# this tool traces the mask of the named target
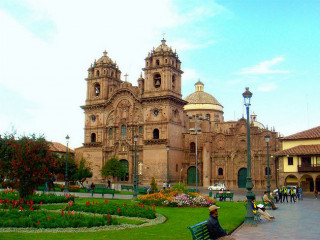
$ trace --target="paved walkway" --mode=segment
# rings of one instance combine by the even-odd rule
[[[252,227],[243,225],[231,235],[237,240],[251,240],[249,239],[259,240],[270,239],[305,240],[309,239],[320,240],[320,230],[319,226],[320,220],[320,200],[309,197],[304,199],[305,200],[292,204],[288,203],[276,204],[279,208],[274,211],[270,210],[268,211],[271,215],[275,216],[276,220],[271,222],[264,219],[256,227]]]

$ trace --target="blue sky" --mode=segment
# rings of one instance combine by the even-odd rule
[[[199,78],[205,85],[205,91],[213,95],[224,107],[225,121],[241,118],[244,111],[242,95],[247,85],[253,93],[251,110],[258,114],[258,120],[269,127],[273,127],[282,134],[287,135],[320,125],[320,1],[283,0],[279,1],[272,0],[194,1],[75,1],[1,0],[0,8],[0,133],[11,132],[13,128],[20,134],[40,133],[45,135],[48,140],[65,143],[65,135],[70,134],[70,147],[79,147],[83,141],[84,113],[79,107],[85,103],[87,69],[94,60],[100,58],[104,50],[108,50],[108,55],[118,63],[123,75],[128,72],[130,82],[135,84],[144,65],[144,59],[152,48],[158,46],[164,32],[167,44],[178,51],[184,73],[182,82],[183,86],[182,94],[184,98],[194,91],[194,84]]]

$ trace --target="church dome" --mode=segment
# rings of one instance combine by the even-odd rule
[[[162,44],[157,47],[154,51],[155,52],[162,52],[160,51],[167,52],[173,52],[171,48],[172,47],[170,47],[166,45],[166,41],[167,40],[163,39],[161,41]]]
[[[110,64],[115,65],[115,63],[107,56],[107,52],[105,50],[103,53],[104,55],[99,59],[98,60],[96,63],[99,64]]]
[[[193,93],[187,96],[185,99],[188,103],[185,108],[186,110],[191,109],[207,109],[218,110],[223,111],[223,107],[217,100],[217,99],[210,94],[203,91],[204,87],[204,84],[199,80],[195,85],[196,91]]]

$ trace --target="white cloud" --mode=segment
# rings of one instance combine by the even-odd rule
[[[274,66],[283,61],[284,61],[284,58],[282,57],[276,57],[271,60],[265,61],[264,61],[254,66],[247,68],[242,68],[239,74],[243,75],[250,74],[286,74],[291,72],[287,70],[278,70],[270,69]]]
[[[278,87],[275,83],[271,82],[269,83],[267,83],[259,87],[258,86],[258,91],[263,92],[269,92],[274,90],[278,88]]]
[[[192,82],[196,83],[199,79],[199,76],[194,69],[185,69],[183,70],[184,72],[182,76],[182,84],[187,84],[188,82]]]
[[[178,12],[173,2],[169,0],[153,1],[85,1],[27,0],[21,1],[20,11],[25,11],[26,15],[21,19],[7,9],[0,9],[0,53],[0,84],[16,93],[30,103],[28,109],[15,108],[17,103],[6,101],[11,109],[17,109],[18,113],[9,119],[4,111],[0,111],[0,119],[5,120],[1,125],[0,132],[5,132],[11,124],[15,126],[19,132],[34,133],[44,133],[50,140],[64,142],[67,134],[71,136],[70,144],[74,147],[80,146],[83,141],[84,114],[80,107],[85,103],[86,93],[86,83],[84,79],[87,75],[87,69],[94,60],[100,58],[104,50],[108,51],[108,56],[117,62],[122,73],[122,79],[125,73],[129,75],[128,80],[135,85],[145,64],[144,59],[152,48],[161,44],[162,33],[168,30],[173,31],[186,27],[193,22],[201,21],[200,17],[213,17],[216,13],[217,5],[211,5],[207,9],[189,8],[183,13]],[[177,48],[179,54],[185,50],[207,47],[215,42],[206,40],[204,44],[194,43],[201,40],[188,39],[181,37],[175,40],[175,34],[167,35],[167,44]],[[183,82],[196,81],[199,77],[193,69],[184,69]],[[43,23],[50,28],[44,27],[39,23]]]

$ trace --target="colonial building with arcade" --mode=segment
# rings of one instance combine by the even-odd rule
[[[106,161],[115,156],[127,170],[127,176],[117,180],[122,183],[133,183],[134,171],[135,149],[136,153],[137,171],[140,185],[149,185],[153,175],[160,186],[169,179],[170,183],[182,182],[189,185],[194,185],[196,181],[196,165],[198,169],[199,185],[206,187],[218,182],[224,182],[229,189],[245,187],[246,178],[247,158],[246,119],[241,118],[237,121],[225,121],[223,105],[212,95],[204,91],[204,85],[201,81],[195,82],[195,91],[183,99],[181,91],[182,69],[178,54],[169,47],[164,39],[158,47],[149,52],[145,59],[144,72],[137,81],[137,87],[121,78],[121,72],[117,64],[104,52],[102,57],[93,63],[88,70],[87,85],[87,98],[82,108],[85,114],[84,142],[82,147],[76,149],[76,158],[84,157],[90,164],[93,171],[93,181],[100,182],[105,181],[100,174],[100,170]],[[253,114],[250,121],[251,137],[252,178],[255,188],[265,188],[267,183],[267,149],[265,139],[267,133],[271,136],[269,147],[270,155],[279,150],[278,135],[274,130],[269,130],[257,121],[257,116]],[[277,182],[275,160],[270,157],[271,188],[276,187]]]

